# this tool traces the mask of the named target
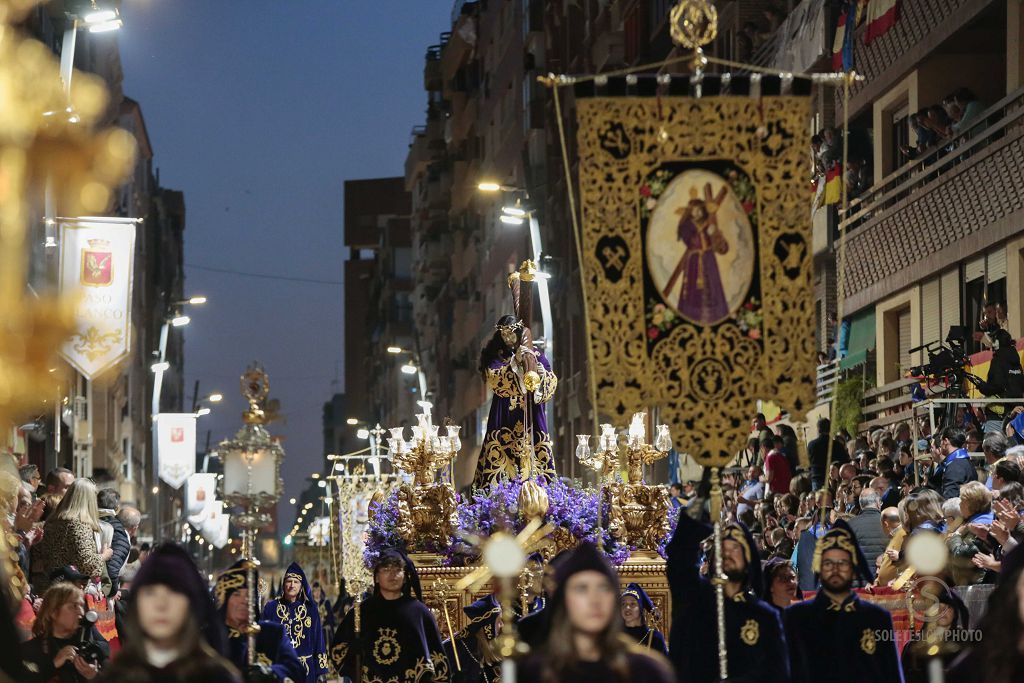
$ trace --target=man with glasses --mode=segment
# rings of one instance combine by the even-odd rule
[[[891,616],[888,611],[867,601],[862,601],[853,590],[854,576],[860,576],[866,583],[871,581],[872,571],[858,545],[856,535],[842,519],[817,541],[813,568],[820,578],[820,589],[814,598],[789,607],[785,612],[786,638],[790,648],[793,683],[830,681],[838,683],[872,681],[880,683],[903,682],[902,674],[894,642],[895,633]]]
[[[933,449],[934,466],[928,477],[928,487],[934,489],[947,500],[958,497],[961,486],[965,483],[977,480],[977,473],[970,459],[966,447],[966,435],[963,430],[955,427],[946,427],[937,438],[939,447]]]
[[[381,552],[373,568],[373,593],[346,614],[335,635],[331,648],[331,657],[335,668],[341,676],[366,681],[416,681],[420,683],[438,683],[449,680],[449,670],[445,652],[434,616],[422,601],[420,582],[413,562],[398,549],[388,549]],[[355,619],[358,610],[360,624],[357,631]]]

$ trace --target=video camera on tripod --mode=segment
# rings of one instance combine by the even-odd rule
[[[932,342],[910,349],[910,354],[924,350],[928,355],[928,363],[909,368],[910,376],[923,378],[935,381],[945,381],[948,387],[945,393],[946,397],[966,397],[966,381],[977,382],[979,379],[965,369],[970,363],[965,347],[969,332],[967,326],[955,325],[950,327],[944,343]]]

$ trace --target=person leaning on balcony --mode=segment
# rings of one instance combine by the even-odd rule
[[[958,134],[966,130],[985,109],[985,105],[967,88],[961,87],[943,99],[942,106],[953,121],[951,128],[954,134]]]
[[[933,466],[928,478],[928,487],[936,491],[945,499],[958,497],[962,485],[968,482],[977,480],[977,474],[964,447],[966,442],[966,436],[963,430],[955,427],[946,427],[938,437],[938,447],[933,449]]]

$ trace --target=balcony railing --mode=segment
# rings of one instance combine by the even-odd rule
[[[840,375],[838,361],[834,361],[817,366],[816,371],[816,388],[817,406],[831,401]]]
[[[884,177],[852,203],[846,215],[840,217],[841,226],[847,233],[847,293],[851,296],[1011,214],[1024,208],[1024,174],[1019,173],[1024,156],[1024,91],[1023,87],[990,107],[957,136]]]

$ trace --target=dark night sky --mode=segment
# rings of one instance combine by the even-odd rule
[[[163,186],[184,191],[187,209],[186,264],[340,282],[343,270],[343,180],[401,175],[411,127],[424,122],[423,54],[450,25],[451,0],[131,0],[122,4],[125,27],[119,32],[125,94],[140,102]],[[190,398],[195,380],[201,381],[200,395],[223,391],[226,400],[199,423],[200,445],[211,429],[213,444],[238,430],[243,403],[238,393],[238,377],[250,361],[260,359],[271,377],[272,396],[280,399],[288,422],[273,429],[286,437],[285,498],[298,495],[322,456],[321,405],[343,387],[343,287],[251,278],[186,268],[186,292],[209,295],[209,304],[189,311],[194,321],[186,328],[186,391]],[[290,524],[291,512],[283,510],[282,526]]]

